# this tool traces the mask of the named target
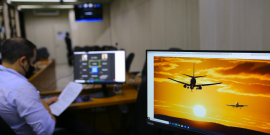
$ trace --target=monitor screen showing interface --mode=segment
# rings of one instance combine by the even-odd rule
[[[82,4],[74,5],[74,9],[76,22],[88,22],[97,21],[101,21],[103,20],[102,5],[100,4],[89,3],[86,3]]]
[[[269,106],[270,102],[270,52],[232,52],[192,51],[147,51],[147,116],[149,120],[163,127],[185,131],[187,130],[209,134],[231,134],[235,133],[244,134],[252,133],[256,134],[261,133],[270,133],[270,110]]]
[[[74,52],[74,78],[75,82],[80,83],[125,83],[125,51],[92,51],[90,52]]]

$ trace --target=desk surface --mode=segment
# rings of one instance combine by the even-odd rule
[[[135,86],[123,86],[123,89],[121,94],[116,94],[115,96],[106,98],[90,98],[94,101],[85,102],[81,103],[74,103],[70,105],[68,109],[81,109],[97,107],[106,106],[117,105],[122,104],[135,103],[137,98],[138,92],[134,87]]]
[[[126,74],[126,84],[123,86],[128,85],[132,85],[130,86],[139,85],[141,82],[141,78],[137,76],[134,76],[135,82],[132,82],[131,84],[130,79],[132,75],[133,74],[127,73]],[[59,94],[63,91],[62,90],[58,91],[60,90],[52,89],[39,89],[41,95],[45,95],[46,93],[46,95],[55,94]],[[96,89],[101,88],[101,85],[99,84],[83,84],[85,85],[84,88],[83,92],[85,90],[92,89]],[[30,80],[32,78],[31,76]],[[110,83],[109,85],[111,85]],[[45,85],[44,87],[46,87]]]

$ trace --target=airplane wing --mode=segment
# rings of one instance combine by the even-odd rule
[[[206,77],[207,75],[203,76],[195,76],[195,78]]]
[[[194,77],[186,74],[182,74],[189,77]]]
[[[222,82],[218,83],[214,83],[210,84],[204,84],[196,85],[196,87],[200,86],[204,86],[215,85],[222,84]]]
[[[237,105],[240,107],[244,107],[249,105]]]
[[[228,106],[235,107],[235,105],[225,104]]]
[[[179,83],[184,84],[188,86],[189,86],[191,85],[180,81],[169,78],[167,79],[169,79]]]

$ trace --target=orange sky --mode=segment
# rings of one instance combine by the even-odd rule
[[[225,59],[208,59],[188,58],[166,57],[154,57],[154,64],[154,111],[155,114],[161,114],[169,116],[201,121],[213,122],[222,124],[228,126],[240,127],[270,133],[270,61],[239,60]],[[195,76],[199,76],[208,75],[202,78],[197,78],[197,85],[200,84],[216,83],[223,82],[221,85],[203,86],[201,91],[194,89],[192,93],[190,89],[183,88],[183,84],[178,83],[168,79],[168,77],[182,82],[189,83],[191,78],[181,74],[193,75],[193,63],[195,63]],[[206,113],[205,117],[198,117],[193,114],[193,108],[197,105],[201,105],[206,109]],[[224,105],[227,104],[235,104],[236,100],[241,105],[248,105],[248,107],[244,107],[240,109]]]

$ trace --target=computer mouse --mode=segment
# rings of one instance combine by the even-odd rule
[[[82,101],[86,102],[84,101],[89,101],[90,96],[83,96],[82,99]]]

